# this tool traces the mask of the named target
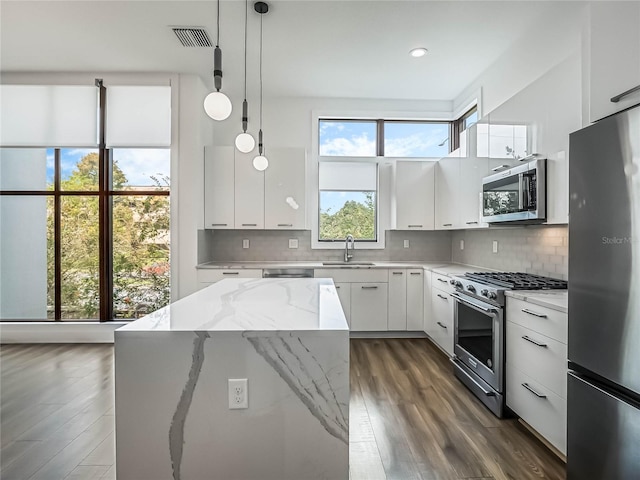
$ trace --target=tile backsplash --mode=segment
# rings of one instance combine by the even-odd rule
[[[205,241],[206,247],[199,245],[199,261],[326,261],[341,260],[344,250],[322,249],[311,249],[311,232],[307,230],[289,231],[249,230],[207,230],[199,232],[199,244]],[[385,249],[360,249],[357,241],[354,253],[354,260],[381,261],[451,261],[451,232],[441,231],[418,232],[412,231],[386,231]],[[298,239],[298,249],[288,249],[289,239]],[[242,244],[244,239],[249,239],[249,248],[245,249]],[[409,248],[404,248],[404,240],[409,240]]]
[[[503,271],[521,272],[537,274],[566,280],[568,276],[568,226],[528,226],[520,227],[492,228],[484,230],[477,230],[455,231],[452,236],[452,262],[468,264]],[[498,241],[498,253],[493,253],[493,241]],[[460,240],[464,240],[464,250],[460,249]]]
[[[368,250],[359,249],[357,242],[354,254],[355,261],[448,261],[503,271],[514,271],[538,274],[555,278],[567,279],[568,269],[568,228],[564,226],[529,226],[459,231],[386,231],[386,249]],[[210,261],[324,261],[342,260],[343,250],[311,249],[311,232],[306,230],[290,231],[248,230],[200,230],[198,234],[198,263]],[[298,249],[288,249],[289,239],[298,239]],[[498,241],[498,253],[492,253],[493,241]],[[249,240],[249,248],[243,248],[244,239]],[[409,248],[404,248],[404,240],[409,240]],[[460,240],[464,240],[464,250],[460,249]]]

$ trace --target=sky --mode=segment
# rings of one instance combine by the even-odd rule
[[[132,186],[156,186],[150,177],[165,178],[170,176],[170,149],[113,149],[113,158],[128,180],[127,185]],[[61,149],[61,179],[64,180],[69,178],[79,161],[86,155],[92,152],[97,152],[97,149],[85,149],[71,148],[69,149]],[[47,184],[53,183],[54,165],[54,149],[47,149]]]

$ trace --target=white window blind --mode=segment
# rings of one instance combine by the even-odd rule
[[[319,190],[349,191],[377,191],[377,164],[373,163],[347,162],[320,162],[319,167]]]
[[[109,86],[107,90],[106,123],[106,141],[108,147],[168,147],[171,143],[171,86]]]
[[[0,85],[0,146],[55,147],[59,146],[78,147],[93,147],[97,145],[97,129],[98,89],[94,86],[50,86],[28,85]]]

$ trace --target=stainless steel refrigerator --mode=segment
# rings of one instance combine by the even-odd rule
[[[593,480],[640,479],[640,105],[602,120],[570,135],[570,163],[569,280],[569,344],[567,471],[568,480]]]

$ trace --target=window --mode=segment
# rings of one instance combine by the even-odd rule
[[[461,136],[465,130],[466,130],[471,126],[477,123],[478,119],[478,115],[477,106],[474,106],[465,113],[458,119],[452,122],[452,151],[461,146]]]
[[[442,158],[449,153],[450,122],[419,122],[397,121],[384,121],[384,156],[389,157],[420,158]]]
[[[169,228],[170,150],[166,148],[101,148],[96,144],[96,127],[106,137],[104,122],[94,123],[92,136],[83,126],[83,117],[97,118],[97,104],[78,113],[77,102],[68,98],[69,88],[26,87],[26,98],[34,92],[53,96],[57,110],[43,114],[37,111],[21,123],[34,131],[32,139],[21,129],[3,130],[2,140],[6,146],[0,149],[0,300],[0,320],[104,321],[119,318],[137,318],[169,303]],[[156,136],[149,141],[142,128],[129,129],[143,145],[166,144],[166,134],[162,142],[158,141],[158,131],[149,120],[142,125]],[[21,114],[11,110],[2,104],[1,118],[12,119]],[[80,86],[81,97],[97,98],[95,86],[89,94]],[[166,105],[171,92],[164,87],[148,87],[154,92],[164,88]],[[42,142],[50,143],[50,148],[24,148]],[[86,145],[78,148],[65,148],[62,143]],[[101,84],[99,90],[103,98],[107,91]],[[137,119],[136,114],[129,114],[128,119]],[[23,88],[8,89],[19,93]],[[19,109],[20,102],[15,102],[14,109]],[[23,148],[12,148],[12,143]]]
[[[344,241],[347,235],[351,233],[356,241],[377,241],[377,165],[373,163],[341,162],[322,162],[319,166],[319,214],[318,239],[322,242]]]
[[[319,120],[319,153],[321,156],[352,157],[375,157],[378,151],[377,142],[377,121],[338,120]]]

